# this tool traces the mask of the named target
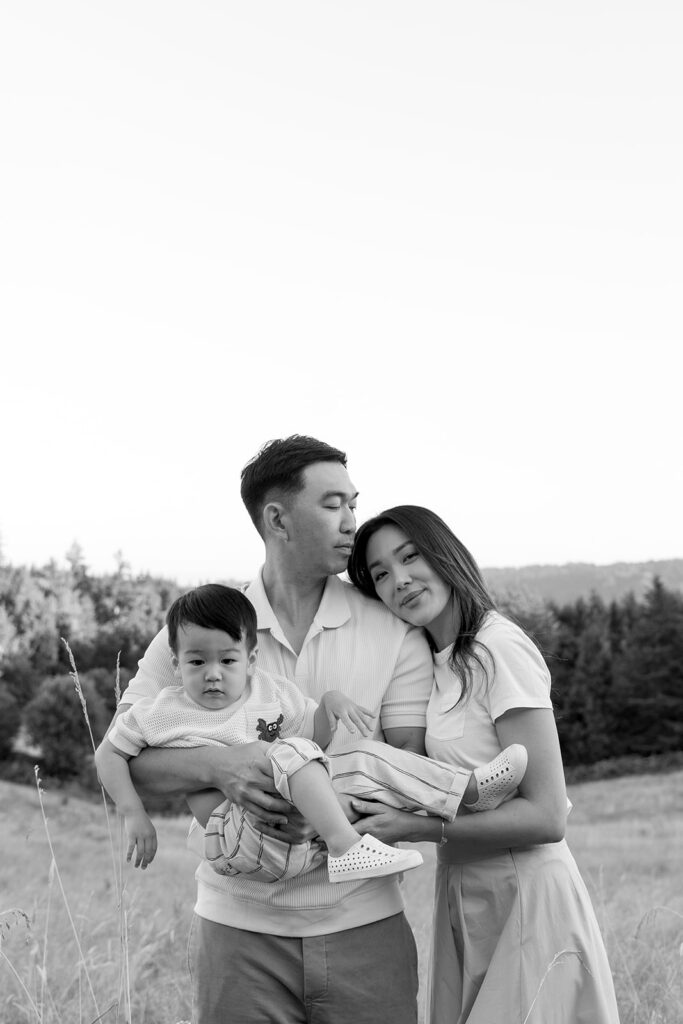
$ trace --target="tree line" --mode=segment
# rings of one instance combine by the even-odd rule
[[[175,581],[147,575],[134,576],[121,556],[112,574],[98,575],[90,573],[76,544],[61,567],[53,561],[42,567],[15,567],[0,563],[0,758],[7,778],[20,760],[22,747],[32,747],[44,773],[56,778],[92,776],[90,744],[64,638],[73,652],[94,738],[99,742],[115,710],[118,688],[123,691],[147,645],[164,623],[166,610],[182,590]],[[547,601],[532,608],[516,606],[507,598],[501,610],[509,614],[535,638],[549,666],[553,682],[552,694],[565,765],[588,766],[619,758],[674,755],[683,751],[683,596],[656,580],[641,600],[631,595],[607,603],[595,595],[562,605]]]

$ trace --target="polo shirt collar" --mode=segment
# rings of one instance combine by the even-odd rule
[[[329,576],[327,580],[321,601],[314,618],[314,623],[320,628],[338,628],[350,619],[351,613],[344,585],[337,576]],[[267,597],[262,577],[263,567],[262,566],[256,577],[245,589],[245,594],[256,609],[258,630],[280,630],[280,625]]]
[[[328,576],[321,602],[314,618],[315,622],[322,628],[336,628],[342,625],[350,619],[351,615],[345,586],[337,576]]]

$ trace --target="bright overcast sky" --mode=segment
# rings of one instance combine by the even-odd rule
[[[166,574],[182,582],[251,576],[261,560],[260,542],[239,500],[239,470],[265,440],[295,432],[312,434],[348,451],[351,476],[360,491],[359,520],[400,501],[431,506],[448,521],[484,566],[682,557],[681,353],[683,332],[683,8],[677,0],[542,2],[223,2],[39,0],[4,5],[0,35],[0,326],[2,337],[0,541],[5,559],[17,565],[59,560],[76,539],[93,571],[112,571],[120,549],[135,571]]]

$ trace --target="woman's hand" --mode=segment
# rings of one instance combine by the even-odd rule
[[[385,843],[391,843],[399,841],[418,841],[414,835],[417,816],[409,812],[401,811],[376,801],[352,798],[351,803],[352,809],[361,816],[353,825],[360,836],[368,832]]]

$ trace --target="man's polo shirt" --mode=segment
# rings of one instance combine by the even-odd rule
[[[298,656],[292,650],[270,605],[260,575],[244,590],[257,612],[258,644],[257,665],[268,673],[285,677],[296,683],[304,695],[318,701],[326,690],[340,690],[375,714],[374,738],[383,739],[383,728],[425,727],[427,702],[432,688],[433,666],[430,651],[421,630],[412,629],[391,614],[381,602],[370,599],[337,577],[329,577],[317,612]],[[195,913],[211,921],[266,934],[305,936],[341,931],[388,917],[404,909],[396,876],[333,885],[328,882],[326,865],[295,879],[270,884],[255,882],[243,876],[222,876],[213,871],[205,860],[195,873],[199,885]],[[166,628],[152,641],[122,699],[126,703],[157,694],[163,686],[178,684],[173,672]],[[190,835],[190,846],[202,856],[204,830],[194,822]],[[354,738],[341,723],[328,749],[332,751]]]

